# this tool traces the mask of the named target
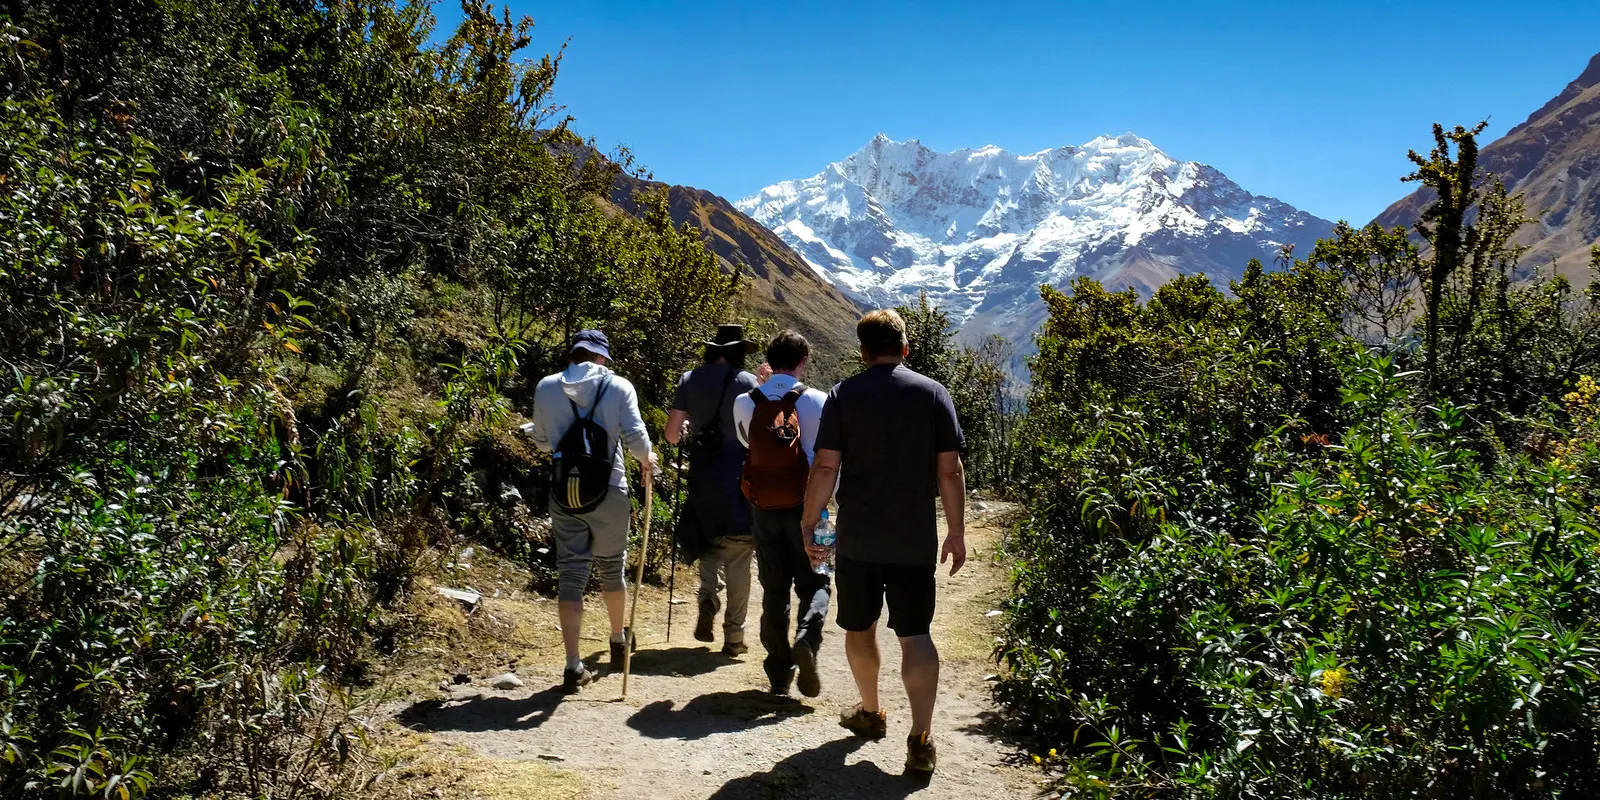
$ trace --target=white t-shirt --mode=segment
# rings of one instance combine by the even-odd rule
[[[810,464],[814,461],[814,446],[820,424],[821,415],[828,395],[808,386],[796,403],[796,411],[799,421],[801,437],[801,446]],[[748,447],[748,432],[755,405],[753,398],[747,393],[742,393],[735,400],[733,410],[736,432],[741,443]],[[784,374],[774,374],[758,389],[770,400],[780,399],[795,387],[799,380],[793,376]]]

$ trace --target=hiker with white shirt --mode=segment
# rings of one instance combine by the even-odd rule
[[[767,655],[763,663],[773,694],[787,694],[792,680],[806,697],[815,697],[821,692],[816,660],[832,594],[829,575],[815,572],[802,538],[801,520],[809,471],[826,395],[801,383],[810,353],[809,341],[795,330],[783,330],[769,341],[763,373],[771,372],[760,386],[737,397],[733,409],[735,431],[748,452],[741,478],[742,491],[750,503],[758,573],[763,590],[759,637]],[[789,638],[790,587],[798,600],[797,625],[793,639]]]
[[[538,449],[553,456],[553,482],[549,507],[559,573],[559,617],[566,657],[562,688],[571,693],[595,680],[595,673],[582,661],[579,651],[584,595],[592,567],[598,575],[610,626],[610,667],[620,671],[633,635],[624,625],[626,594],[624,571],[632,508],[623,456],[624,449],[641,463],[643,481],[649,483],[658,466],[632,384],[606,367],[610,359],[609,340],[600,330],[585,330],[574,336],[566,369],[541,379],[535,390],[532,438]]]

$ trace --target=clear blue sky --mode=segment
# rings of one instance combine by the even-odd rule
[[[534,49],[544,52],[572,39],[555,90],[581,132],[604,148],[626,144],[657,179],[701,187],[736,200],[776,181],[809,176],[858,149],[878,132],[943,150],[994,144],[1019,153],[1084,142],[1098,135],[1134,131],[1180,159],[1209,162],[1254,193],[1272,195],[1320,216],[1364,223],[1405,192],[1406,149],[1428,147],[1431,122],[1470,124],[1489,116],[1491,138],[1501,135],[1575,78],[1600,46],[1600,2],[1593,0],[1334,2],[999,2],[768,2],[764,0],[648,2],[510,0],[511,11],[535,18]],[[440,0],[435,13],[451,26],[460,14],[456,0]]]

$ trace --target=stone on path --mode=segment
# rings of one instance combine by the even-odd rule
[[[436,591],[442,596],[462,603],[468,612],[474,611],[481,601],[482,597],[481,593],[444,587],[436,587]]]
[[[493,688],[500,690],[508,690],[522,687],[525,684],[512,672],[507,672],[491,679],[490,684]]]

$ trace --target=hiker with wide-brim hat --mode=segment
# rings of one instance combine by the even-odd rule
[[[687,496],[677,532],[680,550],[687,562],[699,561],[700,584],[695,639],[706,642],[715,641],[714,626],[718,610],[723,610],[723,654],[738,656],[747,651],[743,632],[751,592],[753,545],[751,514],[739,486],[746,451],[738,438],[733,419],[734,399],[757,387],[756,377],[743,369],[746,353],[742,324],[720,324],[713,338],[705,342],[703,365],[681,376],[671,406],[664,438],[688,451],[690,467]],[[720,594],[726,588],[725,608]]]

